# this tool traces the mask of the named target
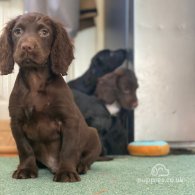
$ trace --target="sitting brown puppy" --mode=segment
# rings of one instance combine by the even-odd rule
[[[61,182],[73,182],[80,181],[79,174],[86,173],[90,166],[98,157],[101,151],[101,146],[96,129],[88,127],[73,99],[72,93],[61,75],[65,75],[69,65],[73,59],[73,47],[66,32],[61,24],[55,22],[48,17],[38,13],[30,13],[19,16],[7,24],[0,39],[0,70],[2,75],[6,75],[12,72],[15,61],[19,66],[19,71],[9,102],[9,111],[11,119],[11,129],[16,142],[19,154],[20,163],[17,169],[13,174],[13,178],[19,179],[34,178],[38,176],[38,168],[36,162],[38,162],[49,168],[54,174],[54,181]]]
[[[96,89],[96,95],[100,101],[102,101],[105,106],[109,112],[112,116],[112,124],[107,133],[99,136],[103,139],[103,144],[106,154],[128,154],[127,147],[128,143],[133,140],[133,120],[134,122],[133,113],[133,109],[137,108],[138,102],[136,92],[138,88],[138,81],[136,77],[135,72],[131,70],[126,68],[120,67],[112,72],[107,74],[100,78],[99,78]]]

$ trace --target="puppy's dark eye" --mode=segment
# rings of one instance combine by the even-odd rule
[[[24,32],[22,28],[15,28],[13,32],[15,36],[20,37],[23,33]]]
[[[40,37],[45,37],[49,36],[49,31],[46,29],[41,29],[39,32]]]

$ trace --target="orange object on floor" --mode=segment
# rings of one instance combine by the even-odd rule
[[[141,156],[161,156],[168,155],[170,151],[170,147],[168,143],[164,141],[134,141],[136,142],[129,143],[128,146],[128,151],[130,155]]]

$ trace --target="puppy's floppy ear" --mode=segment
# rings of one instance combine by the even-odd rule
[[[59,23],[53,22],[54,32],[54,41],[51,52],[50,56],[52,65],[51,69],[55,74],[59,74],[66,75],[68,68],[70,64],[74,58],[73,53],[73,46],[70,40],[66,31],[63,26]]]
[[[12,73],[14,67],[13,50],[12,33],[12,28],[13,28],[16,21],[16,19],[15,19],[8,22],[3,31],[0,38],[0,74],[2,75],[6,75]]]
[[[117,75],[112,72],[113,73],[109,73],[102,77],[98,79],[98,80],[95,93],[98,99],[102,100],[103,101],[107,104],[111,104],[115,102],[117,99],[117,84],[116,86],[117,79]]]

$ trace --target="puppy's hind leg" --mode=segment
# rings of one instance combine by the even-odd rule
[[[79,174],[84,174],[89,170],[92,163],[97,160],[101,152],[101,143],[99,137],[99,136],[96,129],[91,127],[89,127],[89,135],[86,146],[82,154],[81,153],[81,158],[79,163],[77,167],[77,170]]]

